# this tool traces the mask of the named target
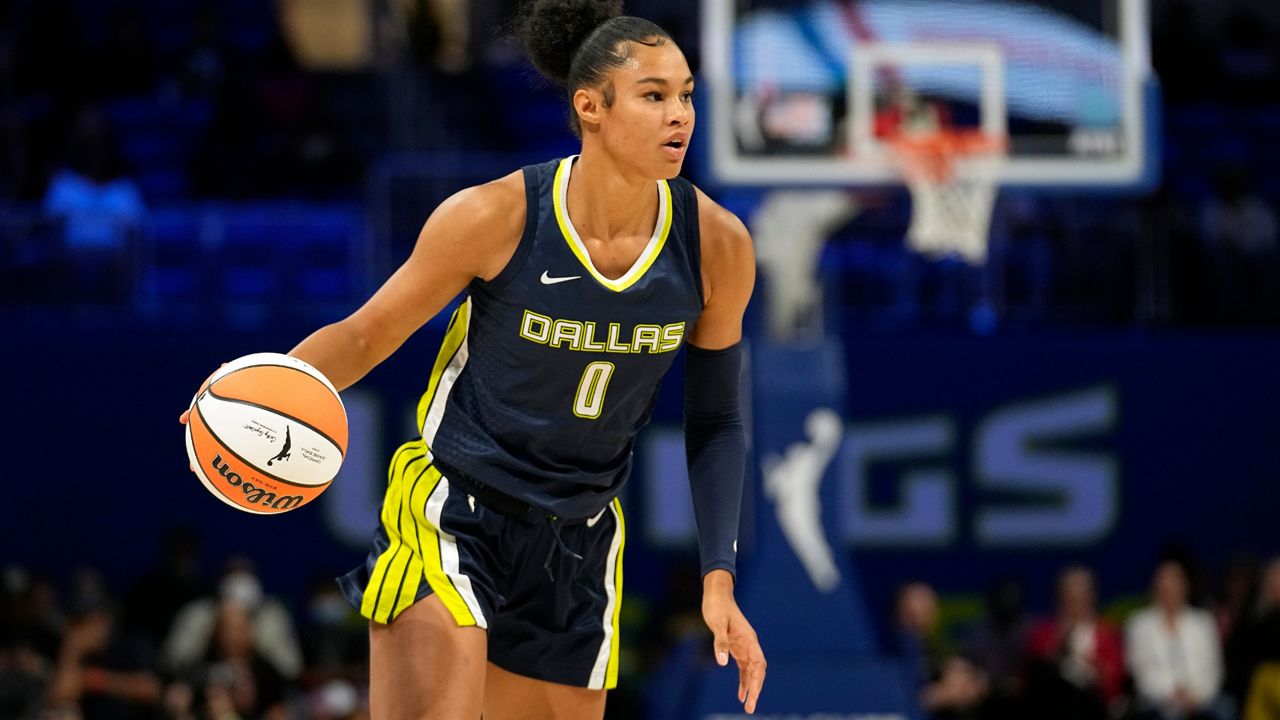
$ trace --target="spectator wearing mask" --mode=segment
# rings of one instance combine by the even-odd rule
[[[289,684],[255,646],[253,623],[247,608],[237,600],[222,600],[215,608],[215,623],[206,655],[201,661],[185,668],[181,675],[184,679],[174,683],[166,690],[164,703],[169,720],[193,720],[198,717],[213,720],[288,720],[287,695]]]
[[[206,597],[189,603],[180,610],[166,640],[163,655],[165,666],[172,670],[188,667],[205,657],[212,642],[219,604],[232,601],[244,608],[250,619],[255,648],[285,679],[296,679],[302,670],[302,653],[291,615],[280,601],[263,593],[262,585],[249,560],[233,557],[219,583],[216,597]]]

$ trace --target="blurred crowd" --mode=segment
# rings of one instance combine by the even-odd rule
[[[171,538],[167,560],[119,595],[110,591],[108,580],[92,569],[80,568],[61,582],[18,565],[5,567],[0,590],[0,717],[16,719],[91,719],[240,720],[303,718],[330,720],[366,717],[367,643],[364,621],[354,614],[330,577],[318,580],[295,606],[269,594],[250,560],[237,556],[227,560],[216,583],[207,583],[197,570],[194,538],[180,532]]]
[[[163,561],[118,593],[96,570],[82,568],[58,578],[12,563],[0,573],[0,717],[18,720],[352,720],[368,717],[366,623],[341,596],[331,577],[316,578],[299,598],[273,595],[270,574],[259,574],[246,556],[228,556],[212,583],[199,571],[197,539],[186,531],[173,531]],[[1059,571],[1051,607],[1032,607],[1022,582],[1006,576],[992,582],[979,613],[964,595],[942,596],[926,582],[906,582],[896,592],[883,652],[897,658],[910,686],[915,686],[923,720],[1275,720],[1280,717],[1280,557],[1264,565],[1245,555],[1215,571],[1212,591],[1205,571],[1184,553],[1174,553],[1154,567],[1146,596],[1111,595],[1107,604],[1090,567],[1074,564]],[[673,566],[659,598],[629,592],[622,619],[622,677],[609,705],[608,718],[670,718],[686,712],[691,667],[711,668],[710,641],[700,619],[695,567]]]
[[[94,203],[126,220],[136,219],[145,205],[192,197],[267,197],[348,192],[357,186],[359,169],[314,76],[300,65],[268,2],[85,3],[74,0],[18,0],[0,8],[0,199],[41,200],[50,213],[64,216],[75,203]]]
[[[984,615],[977,622],[947,621],[937,594],[926,582],[910,582],[899,588],[894,607],[896,651],[915,678],[920,704],[933,720],[1269,720],[1280,715],[1280,558],[1262,568],[1245,557],[1224,568],[1217,592],[1203,591],[1196,566],[1180,556],[1160,561],[1152,573],[1148,597],[1141,603],[1122,603],[1103,611],[1094,572],[1082,564],[1065,567],[1057,577],[1056,606],[1042,617],[1033,616],[1024,605],[1024,588],[1015,579],[1001,578],[987,592]]]

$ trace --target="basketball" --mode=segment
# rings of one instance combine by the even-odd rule
[[[239,358],[218,369],[201,387],[192,401],[185,434],[188,457],[197,477],[214,496],[239,510],[257,514],[275,514],[299,508],[320,495],[336,476],[346,451],[349,434],[345,410],[337,390],[320,372],[302,360],[279,353],[256,353]]]

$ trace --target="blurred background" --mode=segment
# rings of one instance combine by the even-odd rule
[[[1271,0],[795,0],[629,0],[626,11],[662,24],[685,52],[697,77],[698,128],[683,173],[749,224],[762,270],[747,320],[751,454],[737,593],[771,660],[760,714],[778,718],[1280,718],[1280,411],[1280,8]],[[504,32],[515,0],[4,0],[0,13],[0,367],[10,379],[0,435],[0,718],[365,718],[367,628],[340,598],[332,579],[364,559],[392,449],[408,437],[447,313],[345,395],[353,442],[339,479],[316,503],[276,518],[238,514],[215,499],[188,472],[177,416],[217,364],[252,351],[281,351],[356,308],[406,256],[431,209],[454,191],[575,150],[563,92],[540,79]],[[636,473],[622,498],[629,517],[620,688],[609,696],[608,718],[736,718],[736,672],[713,668],[699,612],[700,589],[681,438],[681,364],[676,362],[637,450]],[[916,232],[930,229],[945,243],[980,237],[978,254],[919,253]],[[967,133],[992,142],[943,145]]]

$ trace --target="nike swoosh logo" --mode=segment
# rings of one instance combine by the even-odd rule
[[[581,276],[550,277],[548,271],[544,271],[540,279],[541,283],[545,285],[549,285],[580,279]]]
[[[602,517],[607,507],[600,510],[597,515],[587,520],[587,527],[594,527]]]

